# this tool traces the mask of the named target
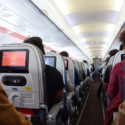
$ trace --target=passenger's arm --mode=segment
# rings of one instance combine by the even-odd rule
[[[106,93],[108,88],[108,83],[103,82],[103,89]]]
[[[0,125],[32,125],[32,124],[28,118],[24,115],[18,112],[15,108],[13,104],[9,102],[8,98],[6,93],[2,87],[1,82],[0,84]]]
[[[119,111],[117,115],[114,120],[113,124],[111,125],[124,125],[125,123],[125,100],[119,107],[118,109]]]
[[[64,86],[63,79],[61,74],[57,69],[56,76],[56,81],[55,85],[56,89],[56,93],[54,99],[54,101],[58,102],[62,101],[64,92]]]
[[[107,96],[110,101],[117,95],[118,89],[118,82],[117,69],[117,65],[115,65],[112,70],[111,72],[109,86],[108,84]]]
[[[61,102],[63,97],[64,92],[63,88],[62,90],[58,91],[57,92],[54,99],[56,103],[57,102]]]

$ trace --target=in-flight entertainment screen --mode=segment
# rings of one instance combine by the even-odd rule
[[[29,73],[29,66],[28,68],[29,62],[29,50],[27,49],[22,49],[18,50],[14,49],[16,50],[0,50],[0,73],[6,73],[10,72],[17,73]]]
[[[51,66],[51,67],[55,67],[56,69],[56,57],[45,57],[45,64]]]
[[[26,51],[16,51],[12,52],[3,52],[2,59],[2,66],[21,66],[25,67],[26,63]]]
[[[64,60],[65,64],[66,70],[68,70],[68,60]]]

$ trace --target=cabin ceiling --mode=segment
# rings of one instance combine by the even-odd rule
[[[47,17],[33,4],[31,0],[0,0],[0,45],[4,44],[15,43],[22,43],[26,38],[34,36],[38,36],[42,38],[44,44],[47,51],[54,50],[59,53],[59,52],[64,51],[68,51],[70,57],[79,61],[86,60],[91,61],[72,41],[69,37],[66,36],[55,24]]]
[[[86,49],[89,53],[90,57],[99,56],[104,56],[106,48],[107,48],[110,38],[115,29],[115,26],[119,16],[121,9],[123,5],[124,0],[48,0],[53,6],[53,7],[57,8],[57,10],[61,12],[62,18],[65,18],[71,28],[77,36],[77,37],[82,43],[82,44]]]

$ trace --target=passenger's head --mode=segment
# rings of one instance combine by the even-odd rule
[[[68,52],[64,51],[60,52],[60,55],[67,57],[69,57],[69,56]]]
[[[53,50],[49,51],[52,52],[56,53],[57,52]]]
[[[114,56],[118,51],[117,49],[114,49],[109,52],[110,57]]]
[[[88,64],[89,63],[85,60],[83,60],[83,62]]]
[[[123,42],[120,46],[119,51],[120,49],[120,51],[124,49],[123,46]]]
[[[45,55],[45,52],[44,47],[42,41],[42,39],[38,37],[32,37],[30,38],[25,40],[24,43],[27,43],[32,44],[36,46],[42,51],[43,55]]]
[[[125,49],[125,29],[124,31],[120,33],[119,40],[122,44],[123,45],[123,49]]]

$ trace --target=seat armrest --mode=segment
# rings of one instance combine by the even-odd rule
[[[63,102],[61,102],[59,103],[54,105],[49,112],[47,118],[47,123],[50,119],[51,122],[51,120],[54,121],[56,120],[56,117],[58,113],[60,110],[61,109],[62,109],[64,105]],[[48,125],[49,124],[47,124],[47,125]]]
[[[72,104],[73,92],[69,92],[71,93],[68,93],[66,104],[68,115],[70,118],[73,114],[72,106],[74,106]]]
[[[114,112],[113,115],[113,122],[115,118],[118,113],[119,112]]]
[[[76,86],[75,95],[76,102],[78,105],[80,101],[79,100],[79,95],[80,89],[80,85],[78,85]]]
[[[72,100],[73,94],[73,92],[69,92],[67,96],[67,100]]]
[[[80,85],[77,85],[76,87],[76,91],[79,91],[80,87]]]

